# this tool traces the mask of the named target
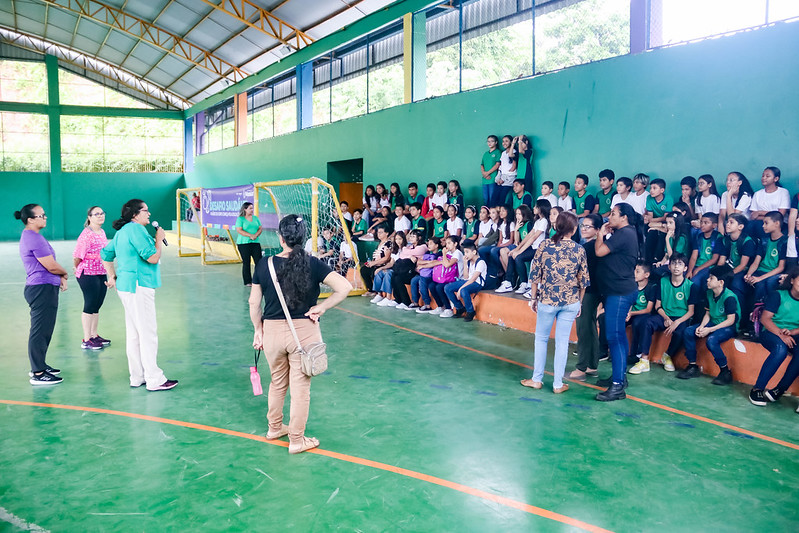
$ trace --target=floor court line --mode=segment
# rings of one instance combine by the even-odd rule
[[[544,518],[582,529],[594,533],[612,533],[611,531],[561,514],[455,482],[407,469],[367,459],[328,450],[317,448],[305,452],[393,473],[450,489]],[[288,442],[267,439],[266,437],[218,427],[177,420],[101,408],[0,399],[0,404],[58,409],[104,414],[160,423],[232,436],[287,448]]]
[[[689,418],[741,433],[765,441],[799,451],[799,444],[789,442],[709,418],[638,397],[627,395],[627,399],[646,405]],[[333,309],[392,327],[473,352],[517,366],[533,370],[529,365],[444,339],[422,332],[365,315],[339,307]],[[588,383],[571,380],[565,380],[578,385],[597,390],[605,390],[602,388]],[[545,373],[552,375],[549,371]]]

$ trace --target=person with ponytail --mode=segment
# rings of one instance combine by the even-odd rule
[[[296,345],[269,271],[269,262],[266,258],[256,265],[249,299],[250,315],[254,329],[253,344],[255,349],[263,349],[271,372],[271,382],[269,387],[267,417],[269,428],[266,437],[273,440],[289,435],[288,453],[295,454],[320,446],[318,439],[304,436],[309,412],[311,378],[302,373],[300,347]],[[322,341],[319,321],[324,313],[344,300],[352,289],[350,282],[322,261],[307,254],[302,247],[310,231],[302,216],[291,214],[281,219],[278,229],[279,240],[282,250],[273,259],[276,275],[301,345]],[[287,390],[291,389],[290,419],[288,425],[283,423],[283,408]],[[333,293],[321,303],[317,303],[320,292],[320,282],[332,288]]]
[[[101,256],[108,275],[107,288],[116,288],[125,312],[126,334],[126,350],[129,366],[130,386],[136,388],[145,385],[148,391],[159,391],[172,389],[178,384],[177,380],[168,380],[157,363],[158,342],[155,300],[155,290],[161,286],[160,262],[165,234],[163,228],[157,228],[153,239],[144,227],[150,223],[150,212],[146,203],[139,199],[132,199],[123,205],[120,218],[114,221],[112,226],[117,232],[112,240],[101,250]]]
[[[557,394],[565,392],[570,387],[562,382],[567,362],[569,338],[573,323],[580,313],[584,293],[589,284],[589,278],[586,252],[582,246],[571,239],[577,229],[577,216],[569,211],[565,211],[558,216],[555,225],[555,233],[551,239],[543,241],[538,248],[533,259],[530,272],[531,290],[530,308],[537,314],[535,338],[534,367],[532,378],[520,381],[523,386],[538,389],[542,388],[550,332],[555,322],[555,344],[553,392]]]
[[[84,306],[81,318],[84,333],[81,345],[81,349],[98,350],[110,345],[111,341],[102,337],[98,333],[99,311],[104,301],[107,291],[107,274],[102,262],[100,255],[101,250],[109,243],[102,227],[105,220],[105,213],[101,207],[93,206],[88,210],[84,229],[78,238],[73,257],[75,275],[84,297]]]
[[[47,352],[54,330],[58,308],[59,290],[67,291],[68,272],[55,260],[55,253],[52,247],[41,233],[47,224],[47,217],[42,207],[37,204],[27,204],[14,214],[15,219],[22,221],[25,227],[22,233],[19,246],[20,254],[26,273],[24,296],[30,307],[31,323],[28,346],[28,353],[31,366],[30,381],[31,385],[55,385],[61,383],[60,370],[52,367],[46,363]]]

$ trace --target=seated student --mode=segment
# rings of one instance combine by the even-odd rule
[[[697,194],[694,205],[694,212],[698,218],[691,222],[693,228],[700,229],[701,217],[706,213],[713,213],[718,215],[721,207],[721,202],[713,176],[709,174],[705,174],[700,176],[697,181]]]
[[[464,202],[464,197],[458,180],[453,179],[449,181],[448,185],[447,200],[447,205],[455,205],[457,209],[457,215],[462,218],[465,207]]]
[[[792,223],[789,224],[788,230],[788,234],[786,258],[786,271],[791,270],[799,264],[799,232],[797,232],[797,228],[799,225],[799,218],[795,218]]]
[[[432,278],[428,285],[430,293],[437,304],[437,308],[431,311],[430,314],[436,314],[443,318],[448,318],[454,315],[451,309],[451,305],[445,291],[445,286],[450,283],[456,280],[463,267],[463,254],[460,249],[460,239],[455,235],[447,237],[444,241],[445,248],[442,253],[441,264],[434,267],[432,274]]]
[[[410,182],[407,189],[408,193],[406,200],[406,208],[409,209],[409,207],[415,203],[419,203],[419,208],[421,211],[421,205],[425,197],[419,192],[418,188],[418,184],[415,182]]]
[[[385,226],[382,226],[377,229],[377,237],[379,242],[374,252],[371,260],[366,261],[360,269],[361,277],[369,294],[374,295],[370,303],[378,303],[383,297],[373,287],[373,281],[376,270],[390,261],[392,249],[392,243],[389,239],[389,234]]]
[[[756,239],[764,237],[764,228],[760,223],[770,211],[778,211],[784,219],[788,214],[791,202],[789,192],[784,188],[780,186],[781,173],[779,168],[771,166],[765,168],[762,174],[761,181],[763,188],[754,193],[750,207],[750,224],[748,228],[750,234]]]
[[[306,252],[323,261],[333,270],[336,265],[336,253],[339,248],[338,244],[334,240],[334,233],[332,228],[326,227],[322,229],[321,234],[317,240],[317,250],[314,252],[312,248],[312,239],[306,240],[305,248]]]
[[[394,234],[391,240],[392,245],[390,259],[385,263],[374,270],[374,278],[373,289],[379,296],[374,298],[370,301],[381,307],[389,306],[394,307],[399,303],[391,299],[392,291],[391,279],[394,273],[393,267],[399,256],[400,250],[408,243],[405,236],[402,232]]]
[[[726,190],[721,196],[719,216],[720,214],[720,229],[726,227],[726,221],[729,216],[733,214],[742,214],[748,221],[750,214],[749,210],[754,192],[746,177],[741,172],[730,172],[726,179]]]
[[[658,331],[665,331],[671,338],[667,351],[663,354],[662,361],[666,372],[675,370],[670,354],[675,354],[681,346],[683,340],[682,335],[694,313],[694,302],[692,296],[692,282],[684,277],[688,260],[684,255],[674,254],[671,258],[669,264],[670,276],[664,276],[656,286],[655,314],[649,316],[641,333],[641,359],[628,372],[633,375],[650,371],[649,356],[654,333]]]
[[[578,174],[575,179],[574,183],[575,197],[574,195],[575,210],[579,220],[581,220],[594,212],[594,209],[597,204],[597,201],[595,197],[587,192],[587,187],[589,183],[589,179],[587,175],[583,174]]]
[[[455,204],[449,204],[446,208],[448,217],[446,223],[445,236],[456,235],[461,238],[463,238],[463,232],[464,224],[463,219],[458,216],[458,206]]]
[[[417,313],[428,313],[432,311],[429,284],[432,279],[432,274],[433,268],[441,263],[441,252],[442,240],[436,237],[431,237],[427,242],[428,252],[419,259],[417,263],[417,269],[418,275],[411,279],[411,298],[412,302],[409,308],[415,309]],[[421,307],[417,304],[421,296],[423,304]]]
[[[446,236],[447,220],[444,215],[445,213],[444,208],[440,206],[436,206],[433,210],[433,218],[428,223],[428,227],[427,236],[434,236],[442,239]]]
[[[611,209],[619,203],[629,203],[632,207],[632,201],[631,203],[633,193],[632,191],[633,183],[631,179],[627,177],[621,177],[616,180],[616,194],[613,198],[611,204]]]
[[[649,194],[646,189],[649,183],[649,176],[643,173],[638,173],[633,178],[632,182],[633,192],[626,198],[626,202],[630,204],[638,214],[642,217],[645,215],[646,207],[646,201],[649,196]]]
[[[657,299],[657,292],[656,283],[650,283],[651,265],[643,261],[638,261],[634,271],[634,278],[636,282],[638,290],[636,299],[627,316],[626,324],[631,326],[632,338],[628,360],[628,364],[636,364],[640,359],[642,353],[641,344],[641,336],[646,323],[652,315],[653,310]]]
[[[574,201],[570,195],[570,184],[566,181],[561,181],[558,186],[558,195],[557,206],[561,208],[564,211],[575,212],[575,205]]]
[[[426,219],[421,215],[421,204],[417,202],[414,202],[408,206],[408,210],[410,218],[411,225],[411,229],[417,229],[422,231],[427,238],[428,227],[428,223]]]
[[[699,232],[695,236],[693,240],[693,251],[691,252],[687,275],[692,281],[697,292],[695,300],[700,303],[707,287],[706,282],[709,274],[710,268],[718,264],[719,253],[718,251],[720,235],[717,230],[718,214],[708,212],[703,214],[700,220]],[[724,286],[729,288],[730,283]],[[698,315],[697,320],[702,320]]]
[[[536,200],[544,199],[549,202],[551,207],[554,207],[558,205],[558,197],[553,193],[554,185],[552,181],[543,181],[541,188],[541,195]]]
[[[343,200],[340,203],[340,208],[342,215],[346,222],[347,228],[351,230],[353,221],[353,214],[349,212],[349,205],[347,201]]]
[[[502,262],[503,248],[513,247],[510,249],[515,249],[514,234],[516,228],[515,221],[515,211],[512,216],[507,207],[503,205],[499,207],[499,223],[497,227],[499,235],[496,245],[491,247],[487,260],[484,259],[489,267],[489,271],[497,273],[506,271],[507,264]],[[507,260],[507,254],[504,259]]]
[[[476,206],[470,205],[465,207],[464,213],[463,232],[463,236],[464,242],[467,241],[475,242],[477,238],[478,224]]]
[[[379,226],[384,224],[393,229],[393,219],[394,217],[390,210],[389,206],[381,206],[378,211],[376,215],[372,218],[372,222],[367,231],[372,234],[376,236],[376,231]]]
[[[436,192],[432,197],[431,202],[432,208],[437,206],[445,209],[448,202],[447,187],[448,187],[447,183],[443,181],[439,181],[436,185]]]
[[[433,211],[434,207],[432,198],[435,194],[436,190],[435,184],[429,183],[426,187],[426,196],[423,201],[421,211],[421,216],[428,220],[433,219]]]
[[[684,203],[689,206],[690,214],[685,217],[690,221],[695,217],[694,206],[697,194],[696,190],[697,184],[697,180],[692,176],[686,176],[680,181],[681,189],[681,194],[677,201]]]
[[[755,384],[749,395],[750,402],[758,406],[765,406],[767,401],[776,402],[799,376],[799,319],[799,269],[793,269],[775,292],[769,293],[760,319],[761,325],[760,342],[770,352],[763,364]],[[777,372],[790,352],[792,357],[780,381],[776,387],[767,390],[768,383]]]
[[[553,237],[556,231],[555,229],[557,220],[559,215],[565,211],[559,206],[555,206],[550,210],[549,219],[549,230],[546,235],[548,239]]]
[[[357,241],[366,234],[368,227],[366,220],[362,218],[362,209],[356,209],[352,214],[353,218],[353,222],[351,230],[351,237],[353,241]]]
[[[489,246],[494,243],[489,242],[492,238],[495,243],[497,239],[497,223],[499,215],[497,208],[489,208],[486,206],[481,206],[479,214],[479,222],[476,243],[481,254],[481,258],[485,259],[480,248],[485,246]]]
[[[395,215],[393,226],[394,232],[401,232],[406,233],[411,230],[412,226],[411,220],[404,213],[404,206],[398,204],[394,209],[394,217]]]
[[[517,208],[517,219],[524,222],[518,232],[518,244],[508,255],[506,278],[494,292],[504,293],[516,290],[519,295],[529,291],[528,274],[525,266],[527,262],[531,262],[539,246],[547,236],[550,226],[549,220],[550,210],[548,200],[541,199],[537,201],[532,216],[533,221],[531,225],[528,210],[523,207]]]
[[[614,185],[615,173],[610,169],[605,169],[599,172],[599,178],[600,192],[596,194],[597,205],[594,211],[596,213],[603,217],[606,222],[612,208],[611,206],[613,197],[616,193]]]
[[[744,278],[747,273],[747,269],[756,254],[757,245],[753,239],[743,233],[748,222],[745,216],[740,213],[733,213],[727,217],[725,236],[719,242],[719,256],[718,265],[729,265],[733,270],[733,278],[727,287],[735,294],[738,299],[739,303],[744,302],[746,284]],[[748,322],[748,318],[745,314],[740,321],[741,326]]]
[[[743,280],[749,285],[745,293],[745,302],[742,313],[747,314],[751,313],[755,305],[764,302],[766,296],[776,289],[779,281],[778,276],[784,271],[785,261],[787,253],[787,237],[782,234],[781,228],[783,217],[778,211],[769,211],[762,220],[763,232],[767,235],[760,242],[755,257]]]
[[[462,317],[467,322],[472,321],[475,315],[475,311],[472,300],[473,295],[481,290],[486,279],[487,265],[479,256],[474,243],[469,242],[462,244],[464,259],[463,270],[458,280],[445,285],[445,292],[449,300],[455,308],[452,316],[458,318]]]
[[[404,195],[401,192],[399,184],[395,182],[390,184],[390,192],[389,196],[390,202],[389,206],[394,213],[398,206],[399,207],[405,208],[406,202]]]
[[[392,293],[397,304],[395,309],[404,310],[410,310],[411,299],[406,287],[411,281],[416,274],[416,263],[428,250],[424,240],[424,236],[422,232],[418,230],[413,230],[408,232],[407,237],[407,245],[401,248],[398,258],[395,260],[392,268],[394,272],[391,278]]]
[[[651,263],[661,260],[665,251],[665,234],[661,231],[665,221],[665,215],[672,210],[672,202],[665,194],[665,181],[659,178],[651,181],[650,186],[650,195],[647,199],[646,204],[646,213],[644,219],[649,228],[646,239],[646,248],[645,259]]]
[[[532,195],[525,190],[524,179],[516,179],[513,183],[513,190],[505,200],[505,204],[510,206],[514,210],[521,205],[526,205],[532,209]]]
[[[678,254],[688,257],[690,253],[690,227],[682,215],[676,212],[670,212],[665,215],[665,225],[663,228],[666,236],[664,242],[665,251],[661,260],[655,263],[653,272],[657,278],[666,276],[670,273],[666,267],[669,262],[671,256]]]
[[[676,377],[680,379],[688,379],[701,376],[702,372],[696,364],[697,353],[696,348],[697,338],[706,338],[706,344],[720,370],[719,374],[713,379],[712,384],[719,385],[729,385],[732,381],[732,374],[727,364],[727,359],[720,345],[724,342],[735,337],[737,328],[741,315],[741,309],[738,300],[732,291],[727,287],[733,276],[732,269],[726,265],[712,267],[707,278],[707,304],[705,313],[700,323],[686,328],[683,334],[683,338],[685,346],[685,355],[689,363],[685,369],[678,373]]]

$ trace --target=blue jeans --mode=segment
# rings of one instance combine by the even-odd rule
[[[754,303],[764,302],[767,295],[777,290],[779,276],[772,276],[759,282],[754,285],[754,295],[755,299]],[[760,276],[766,273],[759,270],[755,272],[754,276]]]
[[[497,185],[493,181],[488,183],[484,182],[482,186],[483,205],[490,207],[494,206],[493,202],[496,191]]]
[[[531,261],[535,255],[536,251],[529,247],[519,254],[515,259],[510,257],[508,263],[508,268],[506,273],[505,280],[513,284],[514,287],[518,287],[519,284],[528,280],[529,273],[526,269],[525,263]],[[518,282],[516,279],[518,276]]]
[[[794,340],[797,341],[793,348],[789,348],[778,336],[763,328],[760,333],[760,339],[761,343],[770,353],[763,365],[753,388],[759,390],[764,390],[770,380],[776,373],[790,351],[792,356],[791,360],[787,367],[785,372],[777,387],[783,391],[787,390],[799,375],[799,336],[794,336]]]
[[[623,384],[626,369],[626,361],[629,350],[629,344],[626,333],[626,317],[637,297],[637,289],[625,295],[615,295],[607,296],[605,300],[605,328],[612,364],[612,381],[616,384]]]
[[[734,275],[729,287],[732,292],[736,295],[740,304],[743,305],[745,301],[746,284],[744,280],[747,270],[745,269],[740,272]]]
[[[696,273],[692,278],[692,290],[694,294],[694,301],[699,302],[702,298],[706,297],[707,285],[707,280],[710,272],[710,268],[705,268]],[[698,303],[696,307],[699,307]]]
[[[457,310],[462,310],[465,308],[467,312],[474,313],[475,310],[472,301],[472,296],[477,293],[482,289],[482,286],[477,283],[472,283],[467,286],[460,292],[463,299],[463,306],[455,293],[465,285],[468,280],[456,280],[456,281],[446,284],[444,288],[446,296],[455,308]]]
[[[446,309],[450,309],[450,304],[445,292],[445,284],[441,283],[437,283],[431,280],[428,283],[429,291],[436,303],[439,308]]]
[[[643,323],[643,328],[641,334],[641,354],[649,356],[654,333],[666,329],[665,322],[662,316],[655,314],[648,317],[647,321]],[[683,339],[683,333],[688,325],[688,321],[684,321],[674,330],[667,348],[666,353],[672,356],[679,350],[682,345]],[[680,317],[669,317],[673,320]]]
[[[651,315],[636,315],[631,318],[630,322],[632,333],[632,344],[630,347],[630,355],[636,356],[642,354],[641,347],[642,341],[641,337],[645,322],[646,322]]]
[[[431,300],[428,285],[433,279],[419,275],[411,279],[411,295],[412,303],[418,303],[420,296],[425,306],[430,306]]]
[[[563,306],[552,306],[540,303],[538,305],[536,330],[535,335],[534,369],[532,377],[533,381],[542,382],[544,374],[547,356],[547,351],[550,332],[555,322],[554,374],[553,387],[558,389],[564,385],[562,381],[567,362],[569,339],[572,326],[581,307],[580,301]]]
[[[513,188],[512,186],[501,186],[497,185],[499,186],[495,186],[495,193],[493,201],[492,206],[506,205],[506,200],[508,195],[512,192]]]
[[[387,269],[379,272],[375,275],[373,283],[373,290],[376,292],[386,292],[389,296],[392,292],[391,278],[393,274],[393,270]]]
[[[736,331],[735,326],[730,326],[714,331],[706,337],[706,346],[713,356],[718,366],[722,368],[728,364],[727,359],[720,345],[724,342],[735,337]],[[698,340],[695,334],[700,325],[694,325],[686,328],[683,334],[683,339],[685,347],[685,355],[690,363],[695,363],[697,356],[696,345]],[[709,328],[716,324],[708,323]]]

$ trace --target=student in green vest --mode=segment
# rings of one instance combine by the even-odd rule
[[[499,138],[495,135],[489,135],[487,139],[488,151],[483,154],[480,167],[482,178],[482,192],[484,205],[491,206],[495,193],[496,185],[495,180],[500,164],[500,159],[502,154],[502,150],[498,148]]]
[[[421,205],[418,201],[410,204],[409,208],[408,208],[411,221],[411,230],[416,229],[421,230],[424,234],[425,240],[427,239],[428,229],[428,222],[425,218],[421,216]]]
[[[749,264],[756,254],[756,243],[751,237],[743,233],[748,222],[745,216],[740,213],[733,213],[728,216],[725,226],[725,235],[719,242],[719,265],[728,264],[733,270],[733,278],[729,286],[741,304],[744,300],[746,284],[744,280]],[[748,321],[748,317],[744,316],[740,319],[742,324]]]
[[[465,207],[464,202],[464,198],[459,181],[455,179],[448,181],[447,200],[447,205],[455,205],[457,209],[457,216],[462,218]]]
[[[665,249],[664,243],[665,237],[662,228],[665,222],[665,215],[672,211],[673,203],[665,194],[665,180],[657,178],[650,181],[650,196],[646,199],[646,203],[644,221],[648,228],[646,240],[646,252],[645,257],[648,261],[653,262],[659,261],[663,256]]]
[[[799,324],[799,269],[795,268],[790,272],[777,291],[769,293],[760,319],[761,325],[760,340],[763,346],[770,352],[763,364],[755,384],[749,395],[750,402],[759,406],[765,406],[767,401],[776,402],[799,376]],[[766,389],[769,382],[777,372],[789,353],[792,357],[780,382],[773,389]]]
[[[533,192],[533,175],[532,158],[533,156],[532,143],[526,135],[520,135],[514,139],[517,156],[517,177],[524,180],[525,190],[529,192]]]
[[[353,213],[353,222],[351,236],[354,242],[358,240],[365,235],[368,228],[367,222],[362,218],[362,209],[356,209]]]
[[[735,337],[741,314],[741,309],[737,297],[728,287],[733,277],[732,267],[725,265],[711,267],[707,280],[707,301],[706,310],[700,324],[687,327],[682,335],[685,346],[685,355],[690,364],[675,376],[680,379],[688,379],[701,376],[702,372],[696,364],[697,353],[696,346],[698,338],[705,338],[707,347],[720,369],[719,375],[711,382],[716,385],[729,385],[732,381],[732,374],[728,366],[727,358],[720,344]]]
[[[589,183],[589,179],[587,175],[583,174],[578,174],[575,179],[574,184],[574,188],[575,194],[573,198],[575,206],[575,210],[579,220],[594,212],[597,202],[596,198],[587,192],[587,187]]]
[[[511,207],[511,209],[515,211],[519,206],[524,205],[532,209],[532,195],[525,190],[524,179],[516,179],[513,183],[513,191],[506,197],[505,204]]]
[[[628,313],[626,323],[631,326],[632,336],[632,341],[630,345],[630,357],[628,357],[628,364],[632,365],[636,364],[640,360],[641,350],[641,335],[645,324],[651,316],[657,299],[657,289],[655,283],[650,283],[651,265],[643,261],[638,261],[635,268],[634,275],[638,291],[635,302]]]
[[[446,235],[445,233],[447,228],[447,221],[444,215],[444,209],[440,206],[436,206],[433,210],[433,219],[429,221],[428,230],[428,235],[437,237],[441,239],[444,239]]]
[[[408,195],[406,198],[406,207],[410,207],[414,203],[419,203],[421,211],[421,205],[424,200],[424,196],[419,193],[418,186],[417,182],[411,182],[408,186]]]
[[[641,359],[629,370],[629,374],[639,374],[650,370],[649,356],[654,333],[658,331],[663,331],[671,337],[667,352],[663,354],[662,361],[666,372],[675,370],[670,354],[675,354],[681,346],[683,339],[683,332],[694,313],[694,301],[692,295],[692,282],[685,278],[688,260],[684,255],[676,254],[670,258],[669,267],[671,275],[661,278],[658,288],[655,306],[656,314],[652,315],[645,323],[641,336]]]
[[[597,205],[594,211],[602,216],[603,220],[607,221],[611,210],[612,199],[615,194],[614,179],[615,181],[615,173],[610,169],[604,169],[599,174],[599,178],[600,192],[596,194]]]
[[[765,237],[761,240],[754,260],[750,266],[744,280],[749,286],[746,292],[746,299],[743,310],[745,314],[751,313],[755,304],[763,302],[768,294],[772,293],[777,288],[779,275],[784,271],[785,262],[787,254],[787,237],[783,234],[781,228],[784,216],[778,211],[769,211],[763,219],[762,224]]]
[[[464,220],[463,235],[464,239],[463,244],[467,241],[476,241],[478,233],[478,226],[477,211],[474,205],[465,206],[464,215]]]
[[[718,247],[718,242],[720,235],[717,230],[718,217],[716,213],[709,212],[703,214],[700,219],[699,232],[694,235],[693,249],[689,263],[687,277],[693,281],[696,295],[695,301],[700,302],[701,296],[705,294],[706,284],[711,267],[717,265],[719,256]],[[702,307],[698,305],[696,321],[701,320]],[[724,286],[729,289],[731,282]]]
[[[525,262],[531,261],[536,252],[532,247],[525,249],[523,255],[513,253],[513,251],[521,246],[525,239],[534,229],[534,213],[527,205],[521,205],[515,209],[515,228],[513,232],[513,246],[500,249],[500,260],[506,271],[505,279],[500,288],[495,290],[499,293],[508,292],[519,287],[521,294],[527,290],[525,283],[528,273],[525,267]]]

